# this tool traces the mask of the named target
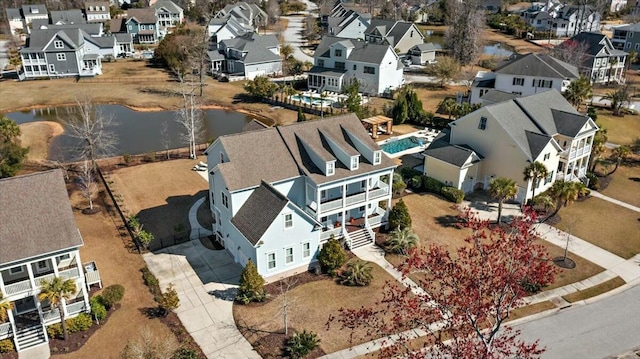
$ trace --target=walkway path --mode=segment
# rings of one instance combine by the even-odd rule
[[[604,195],[596,191],[592,190],[591,191],[591,196],[602,199],[615,204],[629,209],[640,213],[640,208],[632,205],[613,198]]]
[[[308,0],[301,0],[306,6],[306,10],[301,12],[302,16],[284,16],[282,17],[288,20],[288,24],[287,28],[283,33],[284,41],[290,45],[291,45],[294,51],[292,55],[296,59],[303,62],[307,61],[313,63],[314,61],[313,57],[308,55],[299,48],[305,44],[302,34],[304,30],[304,20],[307,15],[318,16],[315,12],[318,9],[316,4]]]
[[[190,237],[191,240],[197,240],[202,237],[212,235],[213,233],[212,231],[201,226],[197,218],[197,212],[200,207],[205,201],[208,198],[202,197],[195,202],[192,206],[189,211],[189,221],[191,230]]]

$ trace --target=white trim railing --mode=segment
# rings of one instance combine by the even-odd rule
[[[50,310],[42,313],[43,322],[45,323],[49,323],[60,319],[59,309],[57,308]]]
[[[10,337],[12,334],[12,326],[10,322],[6,322],[8,323],[1,323],[0,326],[0,339],[2,339]]]
[[[78,302],[70,304],[66,306],[67,309],[67,313],[70,315],[76,314],[87,310],[84,300],[80,302]]]
[[[5,291],[7,295],[11,295],[31,290],[32,288],[31,283],[29,279],[26,280],[7,285],[5,285]]]
[[[322,232],[320,236],[320,240],[328,240],[333,234],[336,238],[340,237],[342,228],[340,227],[339,227],[325,231]]]

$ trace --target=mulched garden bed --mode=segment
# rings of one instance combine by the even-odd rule
[[[272,333],[258,340],[253,344],[254,348],[260,355],[263,359],[287,358],[290,357],[287,355],[286,348],[287,340],[295,333],[295,329],[289,328],[289,335],[285,335],[284,333]],[[319,347],[318,347],[306,356],[305,359],[313,359],[321,357],[327,354]]]
[[[18,359],[19,357],[18,353],[14,351],[15,352],[4,353],[0,354],[0,359]]]
[[[49,338],[49,344],[52,355],[60,354],[64,354],[76,351],[82,347],[96,331],[98,331],[109,319],[114,312],[120,308],[120,304],[117,304],[107,312],[107,316],[101,321],[99,325],[94,322],[92,326],[88,330],[74,333],[68,333],[68,338],[66,341],[61,339]]]

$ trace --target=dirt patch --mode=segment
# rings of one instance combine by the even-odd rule
[[[68,333],[68,337],[67,340],[49,338],[49,346],[52,354],[67,353],[73,352],[79,350],[92,336],[96,332],[101,329],[102,325],[104,325],[108,322],[110,317],[121,307],[118,303],[112,309],[107,312],[107,316],[103,319],[99,325],[94,322],[92,326],[86,331],[72,333]]]
[[[27,155],[27,161],[34,161],[47,160],[49,153],[49,147],[52,140],[57,136],[61,135],[64,131],[63,127],[59,123],[51,121],[41,121],[37,122],[27,123],[19,125],[21,132],[20,138],[22,146],[29,147],[29,151]]]
[[[285,348],[288,340],[295,331],[295,329],[289,329],[290,336],[283,333],[272,333],[265,336],[258,340],[254,345],[254,347],[258,353],[260,353],[261,357],[265,359],[278,358],[289,358]],[[327,354],[319,347],[304,357],[308,359],[313,359],[321,357]]]

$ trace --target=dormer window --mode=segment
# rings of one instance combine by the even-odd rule
[[[485,130],[486,129],[487,119],[486,117],[481,117],[480,120],[478,128],[481,130]]]
[[[57,41],[54,41],[54,46],[56,49],[60,49],[64,48],[64,45],[62,41],[58,40],[55,40]]]
[[[331,176],[335,174],[335,161],[331,161],[326,163],[326,174],[327,176]]]
[[[374,152],[373,163],[375,165],[377,165],[381,163],[382,153],[381,151],[376,151]]]
[[[334,52],[334,56],[338,57],[342,57],[342,49],[335,49]]]
[[[354,157],[351,157],[350,165],[350,169],[353,170],[357,170],[359,166],[359,158],[356,156],[352,156]]]

